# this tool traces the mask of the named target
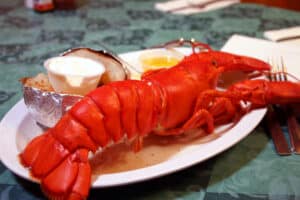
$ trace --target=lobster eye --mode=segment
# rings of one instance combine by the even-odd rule
[[[218,67],[218,64],[216,60],[212,60],[211,63],[214,67]]]

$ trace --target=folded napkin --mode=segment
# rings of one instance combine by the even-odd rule
[[[208,11],[226,7],[227,6],[237,3],[239,3],[239,0],[170,0],[170,1],[155,3],[155,8],[161,11],[170,13],[175,14],[180,14],[185,15]]]
[[[233,35],[226,43],[223,47],[221,51],[225,51],[238,54],[254,57],[261,59],[267,62],[273,62],[280,63],[281,59],[283,59],[288,72],[300,79],[300,69],[299,65],[300,61],[300,50],[299,46],[293,46],[289,44],[284,44],[266,40],[260,39],[239,35]],[[292,81],[294,79],[288,78]]]
[[[264,32],[264,36],[268,39],[273,41],[287,44],[296,45],[299,47],[300,47],[300,26],[296,26],[298,27],[292,27],[283,29],[275,30],[271,30]]]

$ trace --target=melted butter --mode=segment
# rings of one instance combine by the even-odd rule
[[[108,148],[104,151],[95,155],[90,161],[93,173],[93,178],[95,178],[102,174],[108,174],[121,172],[138,169],[154,165],[165,161],[176,155],[178,153],[183,149],[189,145],[193,145],[198,144],[205,143],[214,139],[219,136],[215,134],[211,134],[208,136],[202,131],[196,130],[184,135],[176,136],[161,136],[151,135],[144,139],[144,144],[142,149],[138,152],[133,152],[131,147],[129,144],[121,143]]]
[[[155,57],[151,58],[148,58],[143,60],[142,62],[144,70],[145,71],[152,69],[156,69],[166,67],[171,67],[176,65],[180,60],[180,59],[173,57]]]
[[[161,68],[168,68],[174,66],[182,60],[184,56],[183,54],[174,49],[151,49],[143,51],[139,57],[139,60],[144,71],[153,70]]]

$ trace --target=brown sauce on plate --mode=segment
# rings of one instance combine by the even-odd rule
[[[202,131],[191,131],[191,133],[186,134],[178,136],[163,136],[151,135],[144,139],[143,148],[138,152],[134,152],[130,144],[122,143],[114,145],[106,149],[102,152],[97,153],[90,161],[93,173],[93,176],[98,176],[104,174],[108,174],[121,172],[138,169],[150,166],[166,161],[179,152],[188,145],[199,144],[207,142],[217,137],[217,134],[211,134],[208,136]]]

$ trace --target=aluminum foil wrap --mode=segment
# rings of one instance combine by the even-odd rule
[[[56,123],[63,115],[68,109],[83,97],[77,95],[63,94],[50,91],[46,91],[36,88],[24,85],[23,86],[23,93],[24,101],[28,109],[29,114],[31,115],[36,122],[45,127],[53,127]]]
[[[23,91],[24,101],[27,107],[30,114],[37,123],[45,127],[53,127],[56,123],[69,108],[84,96],[59,93],[52,90],[54,88],[48,89],[51,85],[48,79],[45,74],[38,74],[36,77],[32,78],[25,77],[20,80],[23,85]],[[88,48],[81,47],[83,48],[74,48],[65,52],[60,56],[76,56],[91,59],[97,62],[102,63],[105,67],[105,72],[102,76],[100,83],[102,84],[106,84],[110,82],[124,80],[129,78],[130,74],[128,68],[131,67],[127,63],[117,56],[112,53],[105,50],[95,50]],[[35,85],[31,85],[26,83],[29,79],[38,84],[36,85],[45,85],[46,82],[47,89],[38,89],[41,88]]]

